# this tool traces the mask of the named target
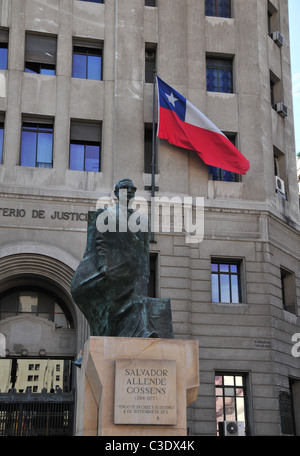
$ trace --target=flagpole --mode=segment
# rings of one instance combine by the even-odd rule
[[[151,222],[152,227],[154,226],[153,222],[152,217],[154,217],[154,205],[155,189],[156,191],[155,184],[155,170],[156,157],[155,124],[155,99],[156,77],[156,71],[154,68],[153,73],[153,100],[152,123],[152,161],[151,166],[152,164],[151,183],[151,201],[150,205],[151,209]],[[153,243],[155,242],[154,235],[154,233],[151,229],[151,233],[150,242]]]

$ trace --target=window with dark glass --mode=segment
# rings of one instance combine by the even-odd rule
[[[156,7],[156,0],[145,0],[145,6]]]
[[[49,75],[55,75],[56,69],[57,39],[56,36],[52,36],[37,34],[26,33],[25,42],[25,72]]]
[[[246,414],[247,410],[246,393],[246,375],[226,373],[216,373],[215,378],[215,393],[216,407],[217,435],[223,435],[222,424],[226,421],[236,421],[244,423],[244,429],[246,429],[247,423],[247,418]]]
[[[240,261],[229,261],[225,259],[213,259],[211,263],[211,280],[212,298],[212,302],[233,303],[241,303],[241,297]]]
[[[95,80],[102,80],[102,48],[89,46],[84,46],[75,44],[73,48],[73,65],[72,76],[76,78],[88,79]]]
[[[231,17],[231,0],[205,0],[205,15],[208,16],[213,16],[229,18]]]
[[[158,257],[157,253],[151,252],[149,256],[149,261],[150,273],[148,287],[148,296],[153,298],[157,297],[157,261]]]
[[[156,49],[155,45],[146,45],[145,52],[145,82],[148,83],[153,83],[154,75],[154,71],[156,68]]]
[[[100,4],[104,3],[104,0],[80,0],[83,1],[95,3],[102,3]]]
[[[211,58],[206,58],[206,63],[207,91],[229,93],[233,93],[233,69],[232,60],[228,59]]]
[[[271,105],[274,106],[275,102],[275,97],[274,93],[275,87],[275,83],[271,78],[270,83],[270,91]]]
[[[209,166],[209,171],[210,179],[215,181],[234,182],[239,182],[240,180],[240,176],[236,173],[219,168],[211,166]]]
[[[21,158],[20,162],[21,166],[35,167],[52,168],[53,154],[53,124],[38,122],[28,122],[24,121],[22,129],[21,150]]]
[[[144,172],[147,173],[151,174],[152,172],[152,154],[153,132],[153,128],[152,124],[146,124],[144,130]],[[155,157],[154,172],[157,173],[157,153],[155,153]],[[156,136],[156,132],[155,131],[154,141]]]
[[[209,178],[212,180],[216,181],[235,182],[240,182],[240,175],[236,173],[218,168],[210,165],[208,166],[209,174]],[[236,135],[228,134],[226,134],[227,138],[235,145],[236,145]]]
[[[81,171],[100,172],[101,141],[101,125],[98,123],[88,123],[72,121],[70,135],[70,169],[73,170]]]
[[[6,70],[7,69],[8,57],[8,31],[6,30],[1,30],[0,28],[0,69]]]
[[[5,122],[1,121],[1,114],[0,116],[0,165],[2,164],[3,154],[3,147],[4,131],[4,123]]]
[[[280,269],[281,279],[281,284],[282,298],[283,306],[284,310],[285,310],[291,313],[296,313],[296,303],[295,286],[295,282],[294,273],[291,272],[286,269],[282,268]]]

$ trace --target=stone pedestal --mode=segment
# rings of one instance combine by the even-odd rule
[[[76,435],[91,436],[183,436],[187,433],[186,418],[186,407],[197,399],[199,384],[199,366],[198,341],[168,339],[96,337],[90,337],[84,346],[81,369],[77,369],[78,379],[78,389],[76,409]]]

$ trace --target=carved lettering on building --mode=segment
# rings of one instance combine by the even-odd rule
[[[43,209],[32,209],[28,210],[5,207],[0,207],[0,218],[8,217],[9,218],[19,218],[42,219],[60,220],[67,221],[79,221],[86,222],[88,218],[88,212],[79,212],[57,211],[53,211],[49,212]]]

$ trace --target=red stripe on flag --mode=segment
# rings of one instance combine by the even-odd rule
[[[195,150],[203,161],[208,165],[214,166],[222,169],[240,174],[246,174],[250,166],[249,162],[231,142],[228,138],[220,134],[192,125],[180,120],[174,111],[160,107],[159,110],[159,116],[158,137],[162,139],[166,139],[169,143],[186,149]]]

